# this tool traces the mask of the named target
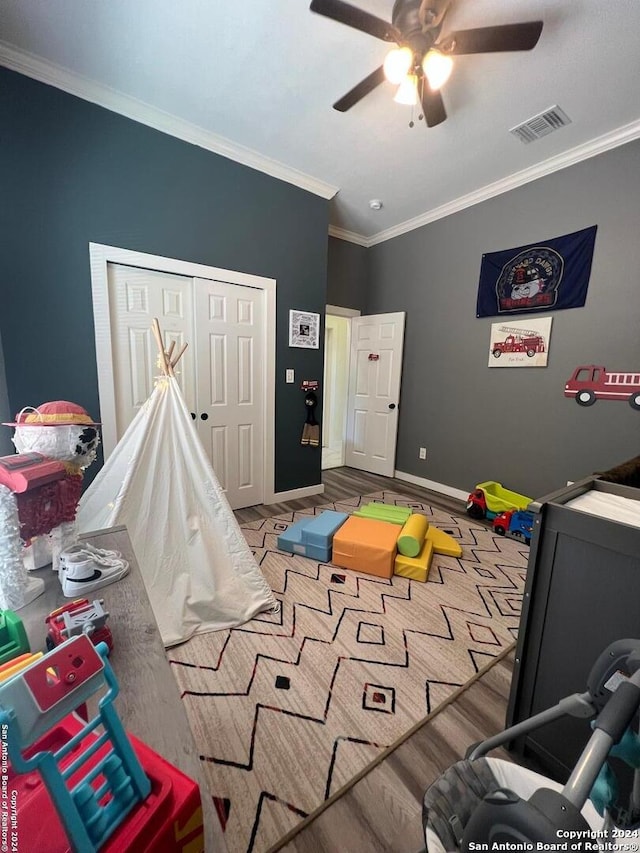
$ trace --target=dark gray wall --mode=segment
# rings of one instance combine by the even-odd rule
[[[6,382],[4,359],[1,336],[0,338],[0,424],[14,420],[10,416],[10,412]],[[0,426],[0,456],[8,455],[14,453],[15,449],[11,441],[12,430],[6,427]]]
[[[480,481],[495,480],[514,490],[536,498],[573,480],[618,463],[640,453],[640,414],[624,402],[598,402],[588,409],[563,396],[564,384],[578,364],[596,363],[618,371],[640,371],[640,142],[633,142],[372,248],[366,313],[407,311],[407,323],[396,469],[467,491]],[[482,254],[555,237],[598,224],[591,279],[584,308],[550,312],[553,318],[548,368],[487,368],[490,326],[500,318],[475,318],[478,277]],[[427,461],[418,461],[418,446],[427,447]]]
[[[369,250],[356,244],[331,237],[329,237],[328,252],[328,263],[327,304],[364,311],[366,302],[369,271]]]
[[[323,352],[288,349],[288,314],[290,307],[323,314],[326,296],[328,202],[305,191],[5,69],[0,69],[0,173],[1,179],[0,332],[4,346],[7,387],[11,412],[52,399],[69,399],[80,404],[96,417],[99,409],[88,248],[89,241],[275,278],[277,282],[276,490],[287,490],[320,482],[320,450],[299,445],[305,410],[299,387],[284,384],[285,367],[293,367],[300,378],[322,378]],[[97,464],[87,473],[96,475]]]

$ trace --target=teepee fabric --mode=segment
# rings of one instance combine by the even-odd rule
[[[165,647],[173,646],[197,634],[235,627],[251,619],[258,613],[276,607],[276,602],[241,531],[199,439],[175,377],[163,375],[80,502],[77,515],[79,531],[87,532],[122,524],[126,525]]]

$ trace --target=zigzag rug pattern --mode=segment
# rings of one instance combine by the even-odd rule
[[[170,662],[178,683],[230,853],[263,853],[413,726],[431,712],[513,642],[517,631],[529,550],[519,542],[498,536],[485,527],[395,493],[383,492],[241,525],[242,529],[281,607],[279,614],[263,614],[239,628],[198,636],[170,652]],[[387,580],[277,551],[277,536],[294,521],[332,508],[346,513],[372,500],[408,507],[427,516],[430,523],[453,536],[464,548],[460,558],[435,555],[426,585],[397,576]]]

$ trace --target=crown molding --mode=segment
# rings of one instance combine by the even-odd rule
[[[538,179],[640,138],[640,120],[631,123],[527,169],[513,174],[505,178],[397,225],[368,237],[339,229],[331,229],[329,233],[341,239],[348,240],[368,248],[411,231]]]
[[[355,232],[349,231],[329,224],[329,236],[335,237],[346,241],[360,245],[367,248],[371,246],[370,238],[367,238]]]
[[[326,199],[331,199],[337,194],[338,188],[262,155],[257,152],[151,106],[137,99],[123,94],[4,42],[0,41],[0,65],[81,98],[140,123],[286,182]]]
[[[326,199],[331,199],[339,192],[338,188],[267,157],[129,96],[122,94],[0,40],[0,65],[76,96],[150,127],[291,184]],[[634,140],[640,138],[640,121],[636,121],[536,165],[500,180],[369,237],[330,225],[328,235],[368,248],[411,231],[587,159]]]

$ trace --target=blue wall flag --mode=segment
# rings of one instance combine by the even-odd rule
[[[477,317],[540,312],[580,307],[585,304],[591,269],[597,225],[577,232],[538,243],[483,255],[480,274],[477,303]]]

